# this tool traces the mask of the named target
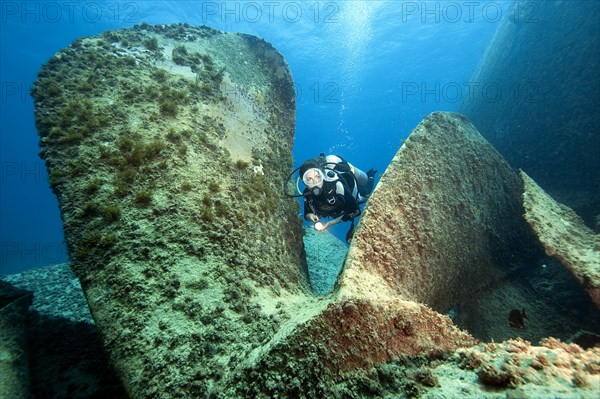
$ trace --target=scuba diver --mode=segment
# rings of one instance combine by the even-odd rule
[[[314,228],[318,231],[323,231],[340,222],[351,221],[351,226],[346,235],[346,240],[349,244],[354,232],[354,219],[361,214],[360,204],[364,203],[373,189],[374,183],[374,177],[377,171],[372,169],[365,173],[340,157],[335,155],[328,155],[320,154],[320,157],[308,160],[299,167],[299,176],[306,186],[301,194],[304,200],[304,219],[314,223]],[[334,218],[324,224],[319,220],[328,217]]]

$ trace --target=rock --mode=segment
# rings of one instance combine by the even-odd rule
[[[536,262],[514,272],[479,291],[458,311],[454,321],[459,327],[466,328],[476,338],[484,342],[498,342],[510,339],[522,338],[536,345],[542,340],[550,336],[566,341],[578,330],[600,331],[600,314],[586,293],[572,275],[557,261],[545,259],[546,267]],[[525,329],[512,328],[507,320],[512,309],[521,310],[526,309]]]
[[[125,393],[109,362],[98,331],[93,321],[78,281],[69,268],[69,264],[59,264],[1,277],[16,288],[30,292],[33,297],[26,334],[29,359],[29,376],[32,398],[90,398],[95,397],[126,398]]]
[[[518,176],[494,149],[462,115],[448,113],[433,113],[416,127],[396,155],[377,186],[367,206],[349,253],[340,290],[351,295],[360,294],[356,290],[367,291],[372,295],[391,292],[406,299],[426,304],[436,310],[445,313],[458,303],[468,304],[475,293],[530,261],[535,253],[535,239],[521,216],[523,212],[520,197],[522,190]],[[372,285],[358,284],[360,280],[372,282]]]
[[[580,330],[575,334],[567,341],[570,343],[574,343],[585,349],[592,348],[596,346],[600,348],[600,335],[587,331]]]
[[[31,311],[42,317],[67,320],[72,323],[94,324],[79,282],[69,267],[69,263],[64,263],[26,271],[16,274],[2,276],[2,279],[20,290],[25,290],[33,294]]]
[[[73,269],[78,277],[110,357],[130,397],[196,397],[224,391],[226,378],[254,349],[266,342],[310,295],[297,202],[280,196],[282,182],[292,168],[291,150],[295,116],[295,96],[290,72],[281,55],[268,43],[248,35],[223,33],[204,26],[144,25],[77,40],[51,58],[41,71],[32,91],[36,108],[36,120],[51,185],[58,198]]]
[[[600,42],[598,26],[600,8],[597,2],[578,2],[578,8],[567,2],[516,0],[507,11],[463,93],[460,112],[467,116],[481,133],[513,167],[523,169],[555,199],[575,210],[590,227],[594,227],[594,219],[600,209],[600,191],[597,186],[600,179],[600,112],[599,80],[596,65],[600,64]]]
[[[555,257],[561,261],[582,284],[589,294],[596,306],[600,309],[600,234],[596,234],[588,228],[572,209],[555,201],[525,173],[521,170],[521,176],[524,186],[523,200],[525,209],[525,218],[539,238],[545,249],[547,254]]]
[[[318,232],[309,226],[305,228],[304,242],[311,287],[313,292],[317,295],[322,296],[330,293],[333,289],[338,276],[342,268],[348,248],[344,243],[328,231]]]
[[[521,339],[509,340],[499,343],[482,344],[471,348],[458,350],[456,354],[463,369],[475,371],[481,383],[490,388],[519,388],[520,394],[526,397],[552,398],[556,397],[565,398],[576,396],[586,397],[598,392],[597,388],[600,383],[599,367],[600,363],[600,348],[594,348],[585,351],[576,344],[566,344],[554,338],[548,338],[542,342],[540,346],[531,346],[530,343]]]
[[[0,280],[0,398],[26,399],[30,397],[30,383],[27,338],[27,326],[29,315],[28,311],[31,304],[31,293],[16,289],[10,284]]]

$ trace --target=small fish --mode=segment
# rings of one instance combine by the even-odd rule
[[[524,309],[521,311],[517,309],[514,309],[510,311],[508,319],[510,327],[522,329],[525,328],[524,321],[527,317]]]

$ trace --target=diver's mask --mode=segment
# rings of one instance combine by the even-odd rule
[[[304,183],[308,188],[313,189],[316,187],[321,188],[323,184],[324,176],[323,172],[317,168],[310,168],[303,174],[302,179]]]

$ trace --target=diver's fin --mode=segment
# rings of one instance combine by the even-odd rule
[[[374,185],[374,177],[377,172],[377,170],[371,169],[366,173],[368,177],[368,182],[363,189],[364,191],[364,196],[367,197],[370,195],[373,189]]]
[[[353,219],[351,225],[346,235],[346,241],[349,245],[350,244],[353,237],[354,231],[354,221]]]

